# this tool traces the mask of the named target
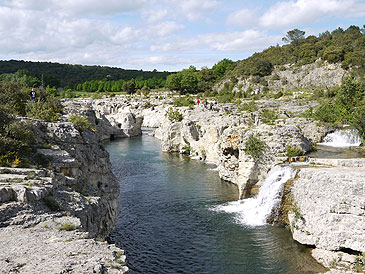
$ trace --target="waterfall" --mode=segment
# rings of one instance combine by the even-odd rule
[[[213,210],[220,212],[233,213],[237,222],[244,225],[257,226],[266,224],[267,220],[276,208],[280,205],[283,193],[284,184],[290,179],[294,179],[297,170],[290,166],[283,167],[279,166],[275,166],[269,172],[265,181],[261,187],[259,193],[256,197],[227,203],[223,205],[218,206]]]
[[[350,129],[346,130],[337,130],[332,133],[328,134],[324,139],[322,143],[317,144],[322,145],[334,147],[343,147],[360,146],[361,144],[361,139],[359,135],[358,136],[358,131],[353,129]]]

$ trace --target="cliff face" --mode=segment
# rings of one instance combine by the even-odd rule
[[[39,148],[37,157],[42,157],[44,162],[48,165],[48,169],[12,169],[2,168],[3,181],[0,193],[2,193],[0,202],[7,202],[11,201],[32,203],[41,206],[51,198],[56,208],[79,218],[83,229],[89,232],[90,237],[105,238],[114,227],[119,213],[119,204],[118,200],[119,190],[119,185],[111,170],[108,153],[104,149],[95,134],[89,131],[80,132],[70,123],[48,123],[40,121],[32,121]]]
[[[99,136],[92,131],[79,129],[70,123],[66,122],[49,123],[37,120],[30,120],[36,137],[37,151],[37,156],[45,168],[0,168],[0,235],[0,239],[7,237],[13,241],[17,241],[16,234],[28,235],[28,241],[24,246],[26,250],[17,251],[10,240],[4,241],[3,249],[9,250],[7,254],[0,252],[1,262],[5,260],[4,256],[8,256],[10,263],[0,269],[15,269],[17,265],[22,263],[18,254],[39,252],[39,258],[29,263],[29,256],[24,254],[27,259],[27,265],[18,270],[24,273],[40,273],[33,269],[44,268],[48,274],[67,269],[81,273],[103,273],[109,268],[113,268],[113,261],[124,262],[124,257],[112,255],[114,251],[121,255],[123,251],[115,247],[102,249],[97,247],[97,243],[91,238],[102,240],[111,233],[115,226],[119,212],[119,184],[111,170],[109,155],[105,150],[99,140]],[[53,265],[44,265],[59,248],[63,249],[57,256],[64,258]],[[75,241],[80,237],[86,239],[84,244],[74,242],[64,247],[62,243],[66,240]],[[117,273],[122,273],[129,269],[117,263],[115,267],[119,269]],[[48,235],[54,239],[49,243],[45,241],[37,243],[38,239],[46,239]],[[80,250],[87,252],[88,256],[81,256]],[[70,259],[68,253],[75,253]],[[108,262],[100,261],[110,257]],[[68,233],[61,230],[73,230]],[[31,247],[36,244],[39,248]],[[83,266],[75,267],[78,263]]]
[[[351,263],[355,262],[354,254],[362,252],[365,252],[365,239],[364,235],[365,225],[365,183],[364,179],[365,169],[365,159],[349,159],[343,160],[321,159],[317,159],[312,161],[315,165],[311,167],[300,169],[297,180],[294,181],[291,192],[293,198],[294,210],[289,215],[290,226],[293,232],[293,238],[303,244],[311,245],[317,248],[312,254],[326,266],[349,267]]]
[[[87,117],[89,122],[96,131],[101,140],[130,137],[141,135],[141,127],[142,121],[141,117],[136,117],[127,101],[123,102],[112,98],[108,99],[97,100],[87,99],[79,99],[65,100],[63,101],[64,109],[64,120],[67,120],[71,116],[75,114],[81,115]]]
[[[184,118],[181,122],[170,121],[165,117],[161,120],[160,127],[155,130],[155,137],[161,140],[162,150],[168,152],[178,152],[190,155],[191,157],[204,160],[217,165],[220,177],[223,179],[238,185],[241,197],[249,196],[251,188],[256,184],[260,185],[263,181],[267,172],[274,164],[279,162],[275,156],[285,156],[288,145],[299,148],[305,152],[311,150],[311,142],[304,134],[303,130],[298,126],[299,121],[297,118],[289,119],[278,119],[274,124],[270,125],[260,122],[259,117],[254,114],[247,114],[239,115],[229,114],[235,109],[225,109],[222,105],[220,111],[210,111],[198,106],[193,109],[183,108],[179,109]],[[256,163],[245,151],[245,143],[251,135],[256,136],[267,144],[266,157],[266,161],[262,163]]]
[[[252,89],[254,94],[261,93],[265,88],[271,91],[288,90],[312,90],[318,88],[331,88],[340,85],[343,78],[350,75],[350,72],[341,68],[341,64],[331,64],[325,61],[317,60],[316,62],[298,67],[293,64],[289,64],[275,67],[270,76],[262,77],[259,82],[255,77],[242,78],[238,80],[233,89],[233,92],[246,91],[250,88]],[[223,80],[223,82],[217,85],[217,89],[219,90],[223,88],[224,84],[228,80]]]

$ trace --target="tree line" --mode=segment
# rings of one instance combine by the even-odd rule
[[[91,66],[75,65],[45,62],[34,62],[18,60],[0,60],[0,74],[10,74],[15,73],[20,70],[27,70],[31,76],[38,78],[43,86],[70,88],[73,89],[77,85],[86,81],[106,79],[110,81],[125,80],[130,80],[139,77],[143,77],[143,79],[156,78],[161,78],[165,79],[171,73],[166,71],[162,72],[158,72],[157,70],[150,71],[136,70],[128,70],[114,67],[98,66]]]

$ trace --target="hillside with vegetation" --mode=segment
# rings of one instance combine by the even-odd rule
[[[75,65],[46,62],[36,62],[12,60],[4,61],[0,61],[0,74],[11,74],[21,70],[28,71],[30,75],[39,79],[38,85],[54,87],[62,87],[75,88],[76,84],[81,84],[87,81],[96,80],[110,80],[114,81],[121,80],[128,80],[139,77],[140,79],[161,78],[165,79],[169,74],[169,72],[159,72],[156,70],[151,71],[135,70],[129,70],[120,68],[103,66],[91,66]]]
[[[315,107],[310,107],[301,116],[318,120],[333,126],[352,125],[364,137],[365,133],[365,30],[353,25],[345,30],[339,28],[331,32],[327,31],[317,36],[305,36],[305,32],[297,29],[288,32],[283,41],[287,43],[282,46],[273,46],[246,59],[235,62],[224,58],[210,69],[204,68],[199,71],[193,66],[167,77],[167,87],[172,90],[178,91],[182,94],[196,94],[199,98],[209,97],[221,103],[233,102],[243,108],[256,109],[254,100],[301,100],[303,104],[310,101],[315,102]],[[267,116],[268,111],[264,111],[262,115]],[[183,103],[187,104],[190,101],[185,99]],[[275,117],[275,113],[271,113],[271,117]]]
[[[170,75],[167,80],[167,88],[185,93],[198,93],[203,92],[207,95],[217,95],[216,92],[221,88],[215,89],[216,85],[222,82],[226,83],[224,90],[226,92],[231,92],[239,80],[250,78],[251,84],[260,84],[265,87],[264,91],[267,90],[268,85],[266,76],[270,76],[274,80],[279,80],[277,75],[272,73],[276,71],[285,71],[289,68],[299,71],[302,66],[313,64],[317,62],[316,66],[321,66],[324,64],[334,64],[363,81],[365,72],[365,29],[355,26],[351,26],[345,30],[339,28],[331,32],[327,31],[316,36],[311,35],[305,38],[305,32],[297,29],[289,31],[283,40],[287,45],[279,46],[280,45],[272,46],[261,52],[255,53],[249,58],[235,62],[228,59],[223,59],[212,67],[212,69],[204,68],[198,72],[194,66],[189,68],[175,74]],[[242,90],[243,93],[248,90]]]

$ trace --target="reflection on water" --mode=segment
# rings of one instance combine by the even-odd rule
[[[361,154],[361,150],[357,148],[345,148],[333,147],[327,146],[317,145],[317,149],[316,151],[309,154],[310,157],[314,158],[318,158],[339,159],[344,159],[357,158],[361,158],[365,156]]]
[[[158,141],[151,137],[145,135],[137,138],[117,140],[106,144],[106,148],[110,152],[113,169],[120,182],[121,193],[120,198],[121,210],[117,226],[111,237],[114,242],[126,250],[128,267],[135,273],[312,273],[323,270],[308,254],[308,250],[293,241],[289,231],[267,225],[254,228],[237,224],[231,214],[214,211],[210,208],[235,200],[237,196],[237,188],[231,184],[220,180],[216,171],[212,171],[212,166],[177,155],[161,153]]]

